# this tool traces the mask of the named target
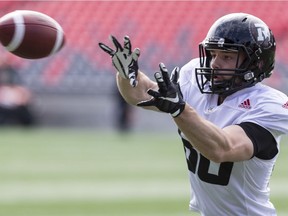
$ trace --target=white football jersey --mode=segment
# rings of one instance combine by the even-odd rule
[[[188,165],[191,188],[191,192],[190,209],[199,212],[204,216],[226,215],[249,216],[270,216],[277,215],[273,205],[269,200],[269,181],[278,153],[274,158],[267,160],[260,159],[255,156],[249,160],[237,162],[214,163],[206,158],[193,148],[185,138],[185,135],[181,133]],[[217,106],[218,95],[208,94],[202,94],[198,88],[195,78],[195,67],[199,67],[199,59],[194,59],[182,67],[180,74],[179,83],[185,101],[198,112],[198,114],[221,128],[231,125],[247,122],[255,123],[267,129],[274,137],[279,149],[280,137],[284,134],[288,134],[288,99],[286,95],[268,86],[259,83],[252,87],[243,89],[227,97],[221,105]]]

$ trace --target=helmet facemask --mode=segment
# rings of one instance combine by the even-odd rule
[[[251,59],[245,46],[232,44],[223,44],[219,48],[219,43],[211,42],[207,42],[199,44],[200,62],[200,68],[195,69],[197,83],[199,88],[202,93],[213,94],[225,95],[229,95],[239,90],[247,87],[252,85],[254,78],[254,74],[248,67],[254,59]],[[237,53],[237,60],[234,68],[211,68],[211,62],[212,58],[210,52],[212,50],[220,50],[224,52],[232,52]],[[219,81],[215,78],[219,76],[232,77],[230,78]],[[240,53],[244,54],[245,57],[243,62],[239,62],[240,60]]]
[[[241,89],[252,86],[266,78],[270,77],[274,68],[275,60],[276,43],[273,33],[265,23],[258,18],[248,14],[242,13],[233,13],[222,17],[215,22],[211,27],[204,41],[199,46],[200,67],[195,69],[196,79],[199,88],[202,93],[213,94],[217,94],[227,96]],[[227,69],[219,68],[212,68],[211,65],[212,57],[210,53],[213,50],[228,52],[233,52],[238,53],[238,59],[235,67]],[[214,79],[218,76],[226,76],[225,80],[221,79]],[[239,62],[239,55],[245,55],[241,58],[243,62]],[[226,79],[228,75],[232,77],[230,79]],[[220,82],[216,80],[224,80]]]

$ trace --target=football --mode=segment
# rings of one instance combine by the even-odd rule
[[[47,57],[56,53],[62,48],[65,43],[65,35],[63,30],[59,23],[49,16],[45,14],[39,12],[28,10],[17,10],[7,14],[0,18],[0,41],[3,46],[10,52],[22,58],[31,59],[38,59],[42,58]]]

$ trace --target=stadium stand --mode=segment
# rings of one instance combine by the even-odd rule
[[[2,15],[14,10],[23,9],[40,11],[53,17],[62,25],[66,33],[67,42],[65,48],[58,54],[47,59],[32,61],[23,60],[18,58],[14,59],[20,67],[25,80],[30,87],[37,91],[70,91],[94,92],[98,87],[104,91],[109,91],[110,87],[104,88],[103,84],[110,85],[109,78],[113,71],[106,55],[98,49],[98,41],[107,42],[109,33],[121,38],[126,34],[130,36],[134,45],[140,47],[142,52],[140,62],[141,68],[152,74],[161,60],[170,67],[181,65],[198,55],[198,44],[204,38],[207,31],[214,20],[226,13],[242,11],[243,12],[252,13],[261,18],[271,27],[278,40],[277,63],[275,79],[280,82],[287,78],[284,72],[287,68],[286,60],[288,17],[284,10],[288,7],[288,2],[252,2],[234,1],[230,2],[224,1],[194,1],[119,1],[91,1],[71,2],[67,1],[51,2],[42,1],[36,2],[12,2],[0,2],[0,10]],[[284,88],[280,83],[278,88]]]
[[[142,48],[139,64],[141,69],[151,76],[158,68],[159,62],[164,62],[170,70],[177,65],[181,66],[192,58],[198,56],[198,45],[204,38],[211,24],[222,15],[233,12],[244,12],[253,14],[261,18],[272,28],[277,40],[277,61],[275,72],[269,82],[274,87],[287,92],[288,70],[287,60],[288,40],[288,15],[285,11],[288,7],[288,2],[282,1],[194,1],[17,1],[0,1],[0,16],[15,10],[33,10],[45,13],[58,21],[62,26],[66,34],[66,46],[54,56],[38,60],[27,60],[16,57],[11,54],[10,59],[12,64],[16,65],[25,84],[36,93],[55,94],[97,94],[112,95],[114,88],[114,71],[107,55],[98,48],[98,42],[110,43],[107,37],[111,34],[120,39],[127,34],[132,40],[133,46]],[[0,52],[6,52],[2,46]]]

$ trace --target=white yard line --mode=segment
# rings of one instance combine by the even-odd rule
[[[146,198],[163,198],[168,199],[183,198],[188,200],[190,191],[188,181],[184,180],[179,180],[163,181],[163,179],[154,180],[156,179],[149,180],[145,179],[145,181],[138,180],[131,181],[127,180],[103,181],[71,181],[67,180],[63,181],[52,181],[26,182],[20,181],[0,182],[0,203],[19,202],[49,201],[90,200],[99,200],[103,201],[108,200],[126,200]],[[271,196],[287,196],[288,192],[288,188],[284,186],[286,181],[282,180],[275,180],[270,184],[271,192]]]
[[[0,203],[13,202],[37,201],[74,200],[103,200],[101,201],[110,200],[126,199],[149,198],[174,198],[172,199],[183,197],[189,199],[189,187],[186,181],[175,181],[167,182],[153,180],[149,181],[134,181],[94,182],[85,181],[71,182],[37,182],[39,183],[31,182],[13,182],[0,184]]]

